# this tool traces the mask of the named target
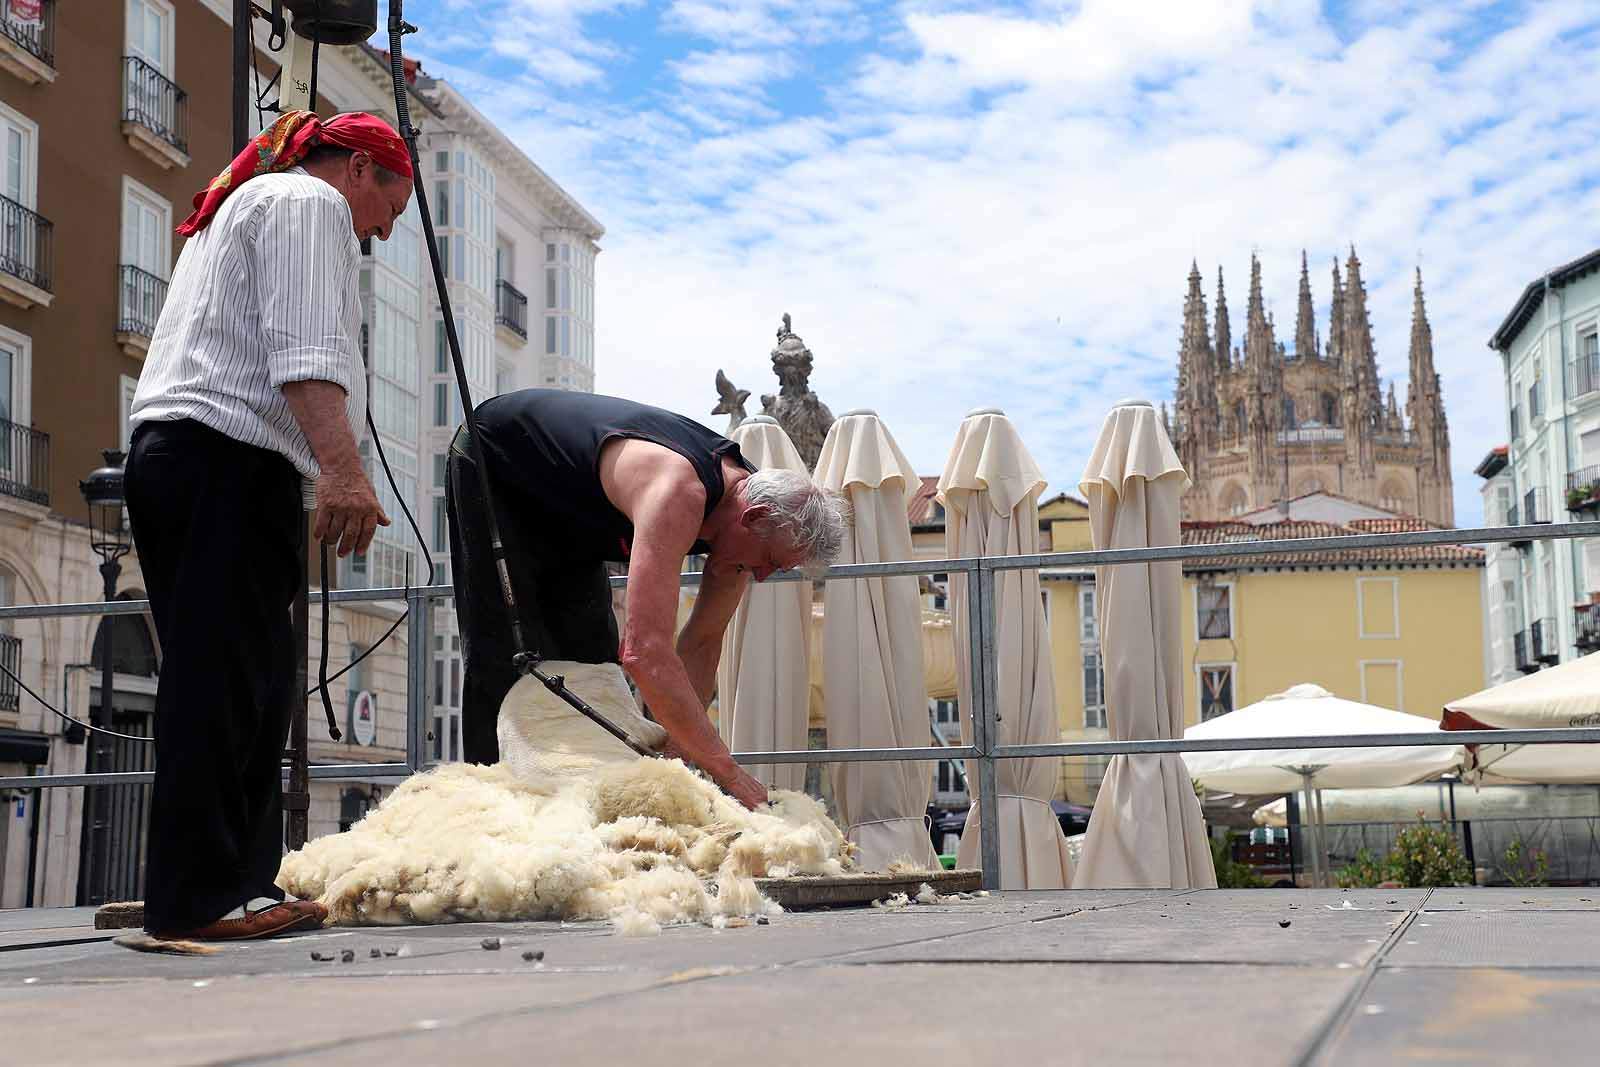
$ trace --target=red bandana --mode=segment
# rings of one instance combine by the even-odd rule
[[[325,121],[309,111],[301,110],[287,112],[258,136],[207,187],[193,196],[194,212],[177,227],[177,233],[188,238],[206,227],[227,197],[245,181],[260,174],[281,172],[299,164],[316,145],[329,144],[366,153],[380,166],[410,180],[413,170],[406,142],[382,119],[363,113],[345,113]]]

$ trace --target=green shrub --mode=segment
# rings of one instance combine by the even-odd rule
[[[1474,883],[1474,874],[1452,833],[1441,825],[1433,827],[1420,818],[1418,824],[1401,829],[1386,862],[1389,878],[1407,887],[1420,887],[1470,884]]]
[[[1500,867],[1501,873],[1514,887],[1544,886],[1548,884],[1549,862],[1547,855],[1543,849],[1527,846],[1519,835],[1509,843],[1503,855]]]
[[[1210,837],[1210,845],[1218,888],[1265,888],[1269,883],[1249,865],[1234,861],[1231,854],[1232,833],[1224,831],[1221,835]]]
[[[1334,879],[1335,885],[1341,888],[1375,888],[1389,878],[1386,862],[1374,857],[1369,850],[1364,847],[1359,849],[1351,864],[1335,872]]]

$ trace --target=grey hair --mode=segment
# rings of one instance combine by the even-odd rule
[[[744,500],[747,505],[764,507],[768,512],[767,526],[783,534],[805,557],[798,569],[809,576],[817,577],[830,566],[842,551],[850,520],[849,505],[843,497],[818,487],[804,473],[783,469],[765,469],[753,473],[744,481]]]

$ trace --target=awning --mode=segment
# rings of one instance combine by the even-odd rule
[[[49,737],[43,733],[5,728],[0,728],[0,764],[9,763],[17,763],[40,767],[49,761]]]

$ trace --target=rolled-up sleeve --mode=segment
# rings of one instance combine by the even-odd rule
[[[259,299],[261,327],[267,353],[269,383],[274,390],[294,381],[319,380],[334,382],[348,393],[355,364],[355,345],[342,326],[342,312],[359,268],[349,209],[340,197],[282,196],[265,205],[249,258]]]

